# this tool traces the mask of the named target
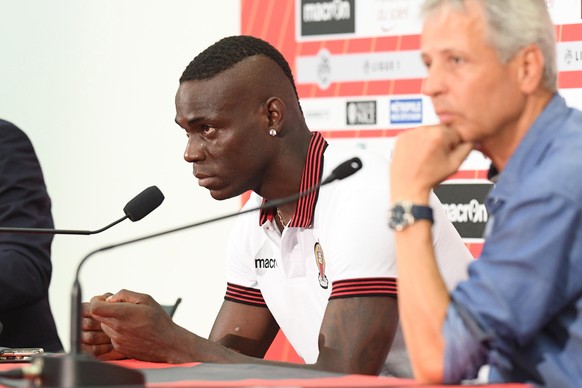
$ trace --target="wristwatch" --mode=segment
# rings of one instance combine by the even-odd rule
[[[416,205],[410,202],[404,201],[397,201],[388,212],[388,226],[395,231],[400,231],[413,224],[417,220],[427,220],[432,223],[434,221],[433,216],[433,211],[431,207],[422,205]]]

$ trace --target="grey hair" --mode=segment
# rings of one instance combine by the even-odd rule
[[[481,5],[487,17],[487,29],[488,39],[502,62],[506,63],[523,48],[531,44],[537,45],[541,51],[545,62],[544,72],[541,85],[546,89],[553,92],[557,89],[557,74],[555,29],[546,7],[544,0],[473,0]],[[458,9],[463,9],[467,0],[425,0],[422,9],[422,14],[426,16],[440,7],[446,4]]]

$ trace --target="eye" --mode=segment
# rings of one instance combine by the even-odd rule
[[[206,135],[210,135],[214,133],[215,129],[213,126],[209,125],[202,125],[201,128],[203,134]]]
[[[426,55],[422,55],[421,59],[425,67],[428,69],[430,68],[432,62],[430,58]]]
[[[457,66],[462,64],[466,61],[465,60],[463,57],[455,55],[451,55],[448,59],[451,64],[455,66]]]

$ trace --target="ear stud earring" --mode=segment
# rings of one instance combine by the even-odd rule
[[[277,133],[276,129],[272,128],[269,131],[269,135],[273,137],[274,137],[278,134]]]

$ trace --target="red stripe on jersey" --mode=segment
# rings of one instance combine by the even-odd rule
[[[320,183],[323,169],[323,154],[328,144],[319,132],[313,132],[310,142],[306,163],[302,175],[300,188],[300,192],[306,191]],[[312,224],[315,207],[318,195],[318,190],[317,190],[299,199],[291,222],[289,227],[308,227]]]
[[[330,300],[340,298],[364,296],[391,296],[393,297],[397,295],[397,282],[395,278],[363,278],[361,279],[352,279],[333,282],[331,294],[329,298]]]
[[[226,294],[224,299],[230,301],[240,303],[247,304],[260,307],[267,307],[262,295],[261,291],[253,288],[245,287],[231,283],[227,283],[227,289]]]
[[[323,154],[328,144],[319,132],[312,132],[305,166],[302,173],[302,177],[299,190],[303,192],[320,183],[323,170]],[[318,195],[318,189],[299,199],[289,227],[307,227],[311,226],[312,222]],[[269,209],[260,211],[259,224],[262,225],[268,220],[272,220],[275,215],[276,209]],[[266,204],[265,199],[262,204]]]

